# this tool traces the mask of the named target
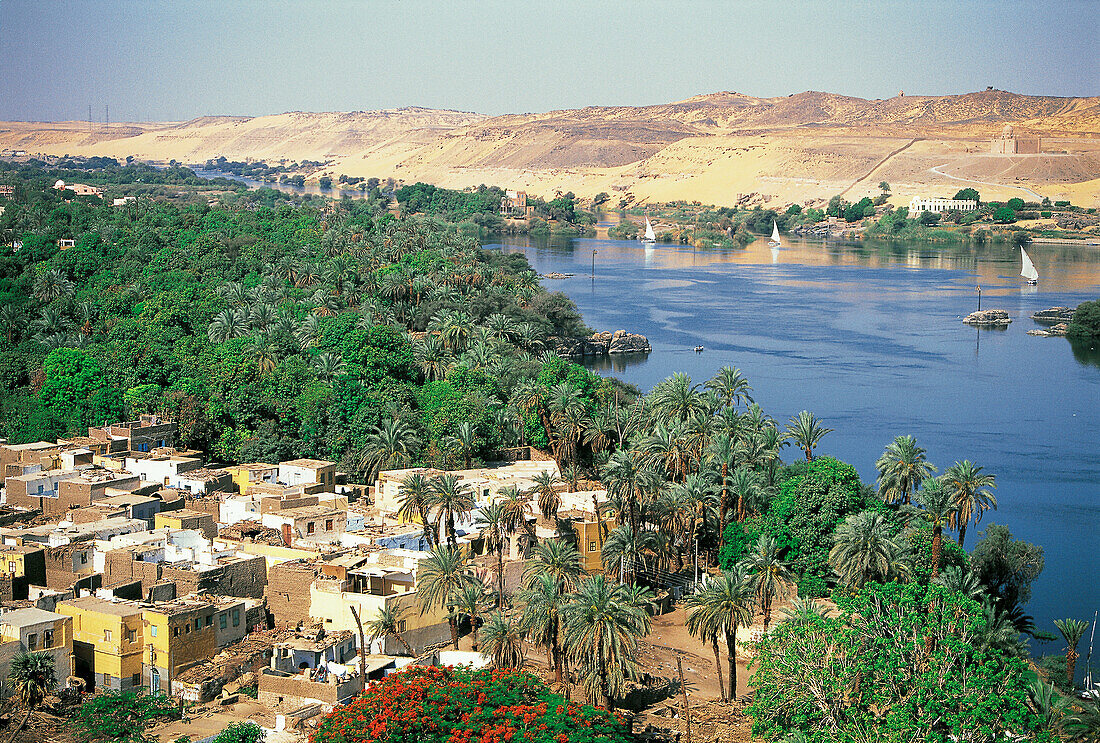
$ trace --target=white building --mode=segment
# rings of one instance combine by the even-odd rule
[[[978,202],[974,200],[940,199],[933,199],[914,197],[910,203],[908,208],[910,216],[926,211],[934,213],[940,213],[950,211],[960,211],[965,212],[978,210]]]

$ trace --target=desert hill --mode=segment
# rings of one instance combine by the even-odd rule
[[[994,90],[947,96],[901,96],[879,101],[814,91],[763,99],[727,91],[702,95],[671,103],[636,107],[606,106],[489,117],[472,113],[414,108],[370,112],[330,113],[291,112],[261,117],[208,116],[186,122],[112,125],[108,131],[82,123],[0,123],[0,148],[59,154],[133,155],[146,160],[200,162],[212,157],[325,161],[327,174],[421,180],[456,188],[488,183],[546,194],[569,189],[587,197],[603,190],[635,201],[687,199],[726,205],[753,193],[755,202],[811,201],[844,191],[849,197],[873,192],[881,180],[889,181],[899,202],[915,195],[951,194],[966,183],[980,184],[989,197],[1048,195],[1095,206],[1100,192],[1100,98],[1028,96]],[[1043,136],[1045,155],[990,156],[989,138],[999,136],[1006,123],[1020,136]]]

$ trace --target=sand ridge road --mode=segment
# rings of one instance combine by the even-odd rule
[[[1006,184],[970,179],[952,175],[941,171],[940,168],[945,167],[947,163],[930,168],[929,172],[951,179],[959,181],[1002,188],[1020,190],[1033,196],[1037,199],[1041,200],[1043,196],[1031,189],[1022,186]]]

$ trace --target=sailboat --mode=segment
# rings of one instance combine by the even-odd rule
[[[645,233],[642,242],[647,243],[656,243],[656,236],[652,226],[646,214],[645,221]]]
[[[1021,276],[1027,279],[1027,285],[1037,285],[1039,276],[1037,271],[1033,263],[1025,250],[1021,246],[1022,265]]]
[[[769,242],[769,246],[776,247],[781,247],[781,242],[780,235],[777,224],[773,219],[773,229],[771,237]]]

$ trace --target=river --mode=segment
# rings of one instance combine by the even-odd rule
[[[648,336],[654,350],[647,357],[605,359],[590,365],[599,373],[615,375],[645,391],[674,372],[684,372],[701,384],[723,365],[736,365],[748,376],[756,401],[781,423],[806,408],[836,430],[825,437],[818,451],[854,464],[867,482],[875,481],[875,461],[895,435],[912,434],[941,471],[957,460],[970,459],[996,475],[999,507],[968,533],[966,547],[972,548],[989,522],[1008,524],[1015,537],[1043,545],[1046,563],[1028,608],[1040,630],[1055,633],[1053,618],[1092,619],[1100,604],[1096,579],[1100,566],[1100,350],[1074,349],[1066,339],[1028,336],[1033,311],[1058,305],[1069,306],[1100,296],[1100,249],[1084,246],[1036,245],[1028,249],[1042,278],[1038,287],[1027,287],[1019,276],[1019,250],[1008,246],[868,245],[797,241],[773,253],[761,239],[744,250],[702,251],[686,246],[660,245],[647,250],[635,242],[587,239],[547,240],[509,238],[491,247],[525,253],[538,273],[573,273],[571,279],[543,281],[548,289],[563,291],[576,302],[588,325],[599,330],[625,329]],[[1007,309],[1015,320],[1007,330],[977,330],[960,322],[977,305],[976,285],[982,286],[982,307]],[[1036,653],[1060,653],[1061,643],[1032,643]],[[799,454],[785,449],[787,461]]]

